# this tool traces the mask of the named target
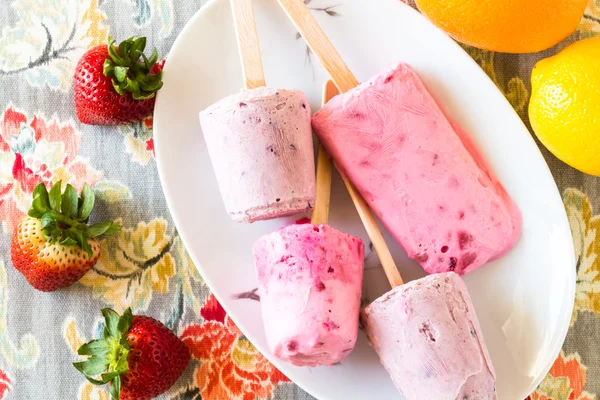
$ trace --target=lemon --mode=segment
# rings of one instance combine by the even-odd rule
[[[583,172],[600,177],[600,38],[590,38],[572,44],[554,56],[540,61],[535,66],[532,73],[532,92],[529,108],[529,118],[534,131],[541,142],[557,157],[569,165]]]

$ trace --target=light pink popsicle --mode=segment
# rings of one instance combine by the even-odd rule
[[[299,91],[261,87],[230,96],[212,105],[200,113],[201,126],[226,209],[233,219],[240,222],[251,222],[291,215],[312,209],[315,193],[314,151],[310,121],[311,110],[305,96]]]
[[[407,400],[433,399],[438,400],[496,400],[495,374],[470,297],[462,280],[457,274],[450,272],[430,275],[395,288],[376,300],[362,312],[361,321],[367,332],[370,343],[378,354],[382,363],[389,373],[394,383]]]
[[[472,271],[487,262],[503,255],[515,245],[520,235],[521,219],[519,210],[469,141],[464,144],[414,71],[402,63],[395,69],[384,73],[348,92],[334,98],[313,116],[312,125],[322,143],[342,170],[355,185],[373,210],[410,257],[418,261],[428,273],[451,271],[462,274]]]
[[[276,358],[299,366],[331,365],[340,361],[353,350],[357,338],[363,271],[364,247],[360,239],[334,229],[327,225],[297,224],[287,226],[260,238],[254,245],[254,255],[259,284],[259,292],[266,335],[269,347]]]

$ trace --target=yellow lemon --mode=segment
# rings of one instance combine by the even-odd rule
[[[532,127],[540,141],[557,157],[574,168],[589,174],[600,176],[600,37],[579,41],[567,47],[555,56],[539,61],[535,66],[532,73],[532,93],[529,106],[529,116]]]

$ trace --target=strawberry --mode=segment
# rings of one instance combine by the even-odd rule
[[[98,385],[110,383],[110,392],[114,400],[146,400],[151,399],[167,391],[178,379],[189,363],[190,353],[187,347],[175,334],[159,321],[147,316],[133,315],[129,307],[121,317],[112,309],[102,309],[106,324],[102,338],[89,342],[78,349],[78,354],[91,357],[84,361],[72,364],[92,383]]]
[[[65,191],[61,194],[62,182],[54,183],[49,193],[43,183],[38,184],[33,191],[32,206],[28,213],[18,224],[11,243],[11,258],[14,266],[33,287],[41,291],[53,291],[71,285],[80,279],[97,261],[100,254],[100,245],[97,237],[104,234],[110,234],[119,230],[120,226],[109,221],[88,225],[88,219],[94,205],[94,193],[87,184],[83,187],[80,198],[72,185],[67,184]]]
[[[115,46],[115,41],[109,37],[108,44],[94,47],[87,51],[78,62],[75,71],[75,80],[74,99],[77,116],[82,123],[100,125],[119,125],[143,119],[153,112],[156,92],[162,87],[162,62],[158,63],[158,54],[155,48],[149,59],[143,53],[146,43],[146,38],[130,38]]]

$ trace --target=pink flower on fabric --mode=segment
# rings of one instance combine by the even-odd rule
[[[4,398],[6,394],[10,391],[11,387],[11,381],[7,374],[4,371],[0,370],[0,400]]]
[[[63,184],[70,183],[79,191],[87,181],[91,187],[102,177],[102,173],[89,166],[87,161],[78,156],[82,134],[74,128],[73,120],[63,122],[54,117],[48,121],[36,114],[31,119],[24,113],[8,106],[0,118],[0,219],[3,223],[4,231],[10,232],[18,221],[29,209],[32,191],[38,183],[43,182],[49,187],[54,182],[62,180]]]

